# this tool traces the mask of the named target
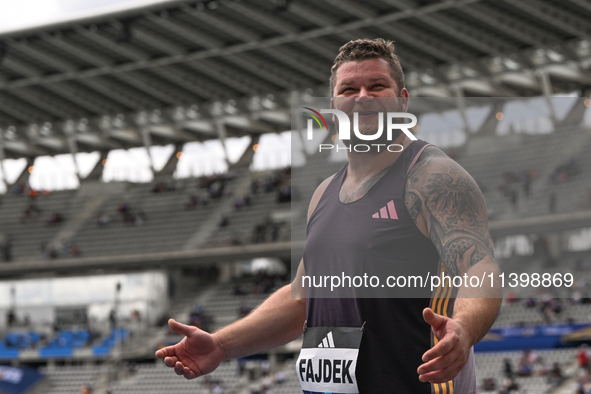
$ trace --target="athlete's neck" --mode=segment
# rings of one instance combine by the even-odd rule
[[[347,152],[348,158],[347,181],[348,181],[354,184],[359,184],[371,178],[396,162],[404,150],[397,152],[391,152],[384,148],[381,152],[369,153]],[[402,136],[392,143],[401,144],[405,150],[412,141],[405,134],[401,133]]]
[[[373,154],[361,154],[357,153],[349,154],[349,163],[346,176],[339,193],[339,198],[342,203],[351,203],[363,197],[385,174],[390,166],[392,166],[398,159],[402,152],[391,152],[387,151]],[[404,135],[404,140],[395,143],[401,144],[405,150],[412,141]]]

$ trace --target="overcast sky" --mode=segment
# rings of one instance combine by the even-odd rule
[[[0,0],[0,33],[4,33],[76,19],[115,12],[138,7],[142,7],[153,4],[166,2],[172,0]]]

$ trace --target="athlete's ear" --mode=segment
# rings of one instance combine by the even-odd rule
[[[332,114],[332,120],[335,125],[339,124],[338,123],[338,119],[335,114]],[[334,97],[331,97],[330,103],[330,107],[331,109],[335,109],[334,104]]]
[[[403,112],[407,112],[409,95],[408,90],[405,88],[403,88],[400,93],[400,97],[402,101],[403,111]]]

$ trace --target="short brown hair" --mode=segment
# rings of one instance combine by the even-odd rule
[[[339,67],[344,63],[352,61],[358,61],[376,58],[384,58],[390,66],[391,74],[394,79],[399,90],[405,87],[404,82],[404,74],[398,57],[395,52],[395,44],[391,41],[380,38],[370,39],[359,39],[350,41],[341,47],[337,56],[331,69],[330,85],[331,97],[334,93],[334,89],[336,84],[336,74]]]

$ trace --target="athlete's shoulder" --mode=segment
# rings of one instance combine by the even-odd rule
[[[417,172],[420,170],[424,170],[427,166],[431,167],[435,166],[439,164],[448,164],[451,160],[451,162],[456,163],[439,148],[433,145],[427,145],[421,153],[415,163],[409,171],[409,175]]]
[[[316,189],[311,199],[308,210],[308,220],[316,208],[320,199],[324,193],[326,189],[335,176],[337,174],[333,174],[327,178],[322,182],[320,184]]]
[[[409,170],[407,178],[407,185],[416,185],[422,179],[440,177],[444,177],[449,181],[460,178],[464,180],[469,180],[471,184],[474,182],[469,173],[459,164],[448,156],[439,148],[433,145],[428,145],[421,153],[419,157],[414,164]]]

